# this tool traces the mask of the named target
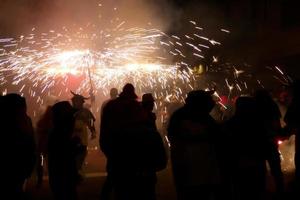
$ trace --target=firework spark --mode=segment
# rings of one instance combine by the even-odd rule
[[[60,30],[51,30],[47,32],[39,33],[37,28],[32,28],[31,33],[27,35],[22,35],[16,38],[9,37],[0,39],[0,76],[2,93],[4,94],[11,91],[11,86],[17,87],[19,92],[36,99],[36,103],[43,104],[45,96],[66,96],[71,89],[79,93],[87,93],[92,90],[96,96],[100,93],[107,95],[110,88],[114,87],[121,88],[126,82],[130,82],[137,86],[137,90],[140,94],[146,92],[153,92],[155,97],[168,101],[168,96],[183,102],[188,91],[195,89],[201,89],[213,86],[208,81],[204,86],[198,83],[203,73],[194,73],[195,66],[202,65],[204,60],[210,60],[213,65],[203,65],[207,72],[224,73],[222,85],[228,87],[221,90],[229,92],[229,97],[235,90],[241,94],[249,88],[248,80],[252,78],[246,70],[238,70],[231,64],[221,65],[225,63],[216,55],[211,58],[206,58],[206,51],[216,48],[222,43],[204,35],[203,30],[196,21],[191,20],[187,22],[193,31],[177,35],[173,34],[169,35],[161,30],[151,27],[146,28],[136,27],[128,27],[126,21],[114,18],[112,28],[99,29],[96,25],[91,24],[86,27],[81,27],[75,30],[65,26]],[[280,75],[285,76],[280,69],[276,68]],[[227,29],[221,29],[221,32],[230,33]],[[258,84],[263,86],[261,81],[257,80]]]

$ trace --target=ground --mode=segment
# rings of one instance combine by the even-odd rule
[[[106,161],[104,156],[96,145],[91,148],[89,148],[89,152],[87,158],[85,168],[86,177],[85,179],[78,188],[79,200],[99,200],[100,192],[106,175],[105,170],[105,163]],[[176,200],[175,190],[172,177],[172,173],[170,163],[166,169],[158,173],[157,194],[157,200]],[[49,200],[53,199],[49,188],[47,175],[44,178],[43,186],[40,188],[35,188],[35,173],[28,182],[26,186],[26,190],[29,196],[34,200],[42,199],[45,200]],[[293,173],[293,168],[290,153],[291,155],[290,146],[286,147],[282,145],[281,149],[283,156],[283,169],[285,177],[286,185],[289,192],[290,187],[290,183],[292,179]],[[273,194],[274,190],[274,185],[271,178],[268,174],[267,184],[268,188],[268,199],[272,199]],[[284,199],[290,199],[287,194]]]

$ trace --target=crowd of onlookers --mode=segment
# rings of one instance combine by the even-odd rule
[[[221,123],[210,115],[216,104],[213,95],[215,91],[196,90],[189,92],[184,104],[170,114],[166,130],[169,146],[157,127],[157,119],[154,109],[155,98],[149,93],[144,94],[139,102],[133,84],[126,84],[120,93],[114,88],[110,91],[111,98],[103,103],[100,113],[100,126],[99,145],[107,160],[106,166],[107,176],[101,192],[101,199],[111,199],[132,200],[136,199],[151,200],[157,199],[155,189],[157,181],[156,173],[165,169],[169,159],[171,164],[178,199],[228,199],[241,200],[266,199],[266,186],[267,162],[277,190],[274,197],[284,199],[286,190],[281,165],[280,154],[278,150],[278,140],[284,140],[295,133],[295,175],[293,193],[294,197],[299,198],[300,184],[299,156],[300,94],[300,86],[299,81],[295,81],[292,86],[292,99],[288,106],[286,114],[282,116],[279,108],[267,90],[258,90],[252,95],[238,97],[234,103],[234,111],[232,115],[224,117]],[[31,176],[36,168],[38,180],[36,184],[41,185],[43,181],[43,169],[45,162],[48,168],[49,184],[54,198],[68,200],[77,199],[77,185],[83,181],[82,168],[86,157],[89,138],[96,139],[95,118],[91,111],[84,107],[85,97],[72,92],[73,96],[72,101],[61,101],[49,106],[37,123],[35,130],[27,113],[26,99],[18,94],[9,94],[0,97],[1,114],[3,166],[2,191],[12,199],[25,199],[23,188],[25,180]],[[39,133],[36,141],[34,137],[34,132]],[[284,118],[285,126],[280,122]]]

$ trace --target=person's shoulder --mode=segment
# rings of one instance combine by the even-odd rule
[[[106,105],[105,103],[104,108],[107,108],[105,109],[117,106],[122,103],[119,98],[115,98],[117,99],[113,99],[107,100]]]
[[[108,99],[104,101],[103,101],[101,105],[101,109],[102,109],[106,106],[109,101],[109,99]]]
[[[171,114],[171,118],[177,118],[182,117],[187,115],[187,111],[185,107],[181,107],[177,109],[172,113]]]
[[[122,102],[118,99],[120,98],[115,98],[117,99],[112,99],[108,100],[104,106],[103,105],[103,110],[101,111],[106,113],[109,112],[116,110],[120,109],[119,108],[122,104]]]

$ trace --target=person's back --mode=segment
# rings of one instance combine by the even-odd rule
[[[276,187],[276,191],[278,195],[283,195],[284,189],[284,185],[283,174],[281,168],[281,161],[280,154],[278,148],[278,141],[282,136],[282,131],[280,119],[281,119],[281,114],[278,106],[272,98],[271,94],[266,90],[258,90],[255,94],[255,99],[257,106],[258,114],[257,116],[262,123],[265,131],[265,135],[267,140],[266,145],[266,153],[267,159]]]
[[[100,109],[100,119],[102,118],[103,112],[104,107],[106,107],[107,103],[117,98],[118,96],[118,90],[115,88],[111,88],[110,93],[110,98],[104,101],[103,102]]]
[[[71,200],[76,199],[76,184],[78,180],[76,165],[76,147],[74,142],[72,138],[74,123],[74,119],[73,117],[74,111],[71,105],[68,102],[65,101],[56,103],[52,108],[53,118],[53,128],[49,136],[48,143],[48,161],[49,181],[50,187],[54,195],[54,199],[69,199]]]
[[[185,106],[175,111],[171,117],[168,129],[168,136],[171,143],[171,157],[173,172],[178,198],[179,199],[190,199],[194,196],[205,199],[209,199],[213,196],[216,196],[217,190],[221,182],[220,173],[220,167],[218,161],[218,136],[219,132],[217,123],[215,121],[209,114],[214,105],[214,102],[210,93],[202,91],[191,91],[187,97]]]
[[[15,94],[7,94],[3,99],[3,107],[2,111],[5,117],[2,118],[1,122],[3,134],[2,141],[4,141],[3,145],[1,145],[5,152],[3,159],[6,163],[3,167],[4,174],[2,177],[2,181],[4,181],[2,185],[5,193],[9,195],[12,198],[21,198],[23,192],[22,188],[24,183],[27,178],[29,178],[33,170],[36,158],[34,137],[33,128],[31,120],[26,113],[26,103],[25,99],[19,95]]]
[[[101,118],[103,118],[104,109],[106,109],[107,104],[111,101],[115,100],[117,98],[118,94],[118,90],[115,88],[111,88],[110,93],[110,98],[104,101],[101,106],[100,113],[100,128],[99,145],[101,150],[104,154],[107,160],[106,161],[106,167],[107,175],[102,188],[100,197],[104,200],[109,199],[112,194],[113,188],[112,183],[112,179],[109,168],[110,166],[107,153],[106,146],[110,146],[107,139],[106,139],[108,135],[104,133],[100,133],[103,131],[105,132],[103,129],[103,124],[101,123],[104,123],[104,127],[107,123],[107,122]],[[106,116],[108,114],[105,114],[105,118]],[[104,139],[103,137],[104,134]]]
[[[259,116],[258,116],[268,128],[273,130],[269,131],[274,133],[269,133],[270,137],[274,137],[279,136],[275,133],[279,134],[280,130],[280,123],[281,113],[278,106],[274,100],[273,100],[271,95],[268,91],[264,90],[257,90],[254,97],[257,104],[257,108]]]
[[[100,143],[102,151],[104,152],[107,158],[109,175],[111,175],[112,183],[115,193],[117,199],[139,199],[152,198],[146,196],[146,193],[142,193],[144,181],[143,175],[147,174],[145,170],[144,162],[143,160],[147,159],[143,152],[144,145],[147,128],[145,124],[147,120],[145,113],[140,103],[136,100],[137,96],[134,91],[134,87],[130,84],[126,84],[123,88],[122,92],[117,99],[108,102],[104,108],[101,122],[100,137]]]
[[[52,113],[51,106],[48,106],[47,108],[41,117],[38,121],[36,126],[37,142],[37,187],[43,186],[42,185],[43,181],[44,170],[44,166],[46,159],[47,161],[48,145],[48,138],[49,134],[52,129]]]
[[[112,151],[113,155],[113,159],[116,163],[120,163],[113,165],[118,169],[121,167],[122,163],[127,162],[127,166],[122,166],[122,168],[127,168],[127,170],[136,170],[136,164],[137,146],[140,135],[143,120],[145,120],[145,116],[142,110],[141,105],[137,101],[121,97],[111,102],[111,118],[109,130],[112,135],[111,136],[113,148]]]
[[[234,116],[227,122],[226,121],[225,129],[230,140],[229,146],[231,150],[230,152],[229,161],[231,164],[231,168],[234,190],[234,194],[237,198],[242,200],[251,199],[263,199],[265,191],[265,178],[266,168],[265,164],[266,158],[266,148],[267,140],[264,127],[257,115],[257,108],[255,100],[251,97],[239,97],[236,102],[236,111]]]
[[[166,168],[167,162],[167,153],[161,136],[157,129],[156,124],[156,114],[153,112],[155,100],[151,93],[143,94],[141,103],[146,116],[145,127],[145,132],[142,133],[142,136],[140,141],[141,145],[139,151],[142,152],[140,160],[143,164],[144,167],[143,174],[140,179],[142,180],[140,186],[140,193],[142,193],[144,197],[146,197],[150,200],[156,200],[156,192],[155,188],[157,180],[156,176],[156,172],[160,171]]]

